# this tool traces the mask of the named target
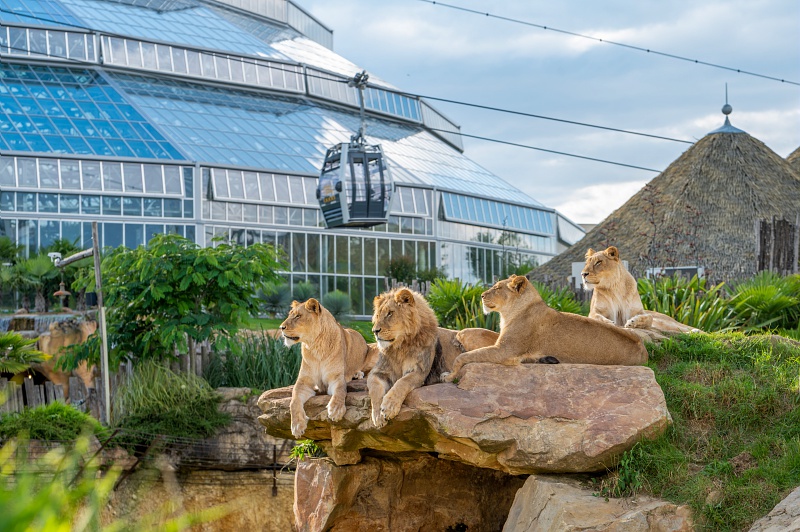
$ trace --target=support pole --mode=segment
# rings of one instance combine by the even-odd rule
[[[98,322],[101,338],[101,374],[103,382],[104,396],[104,403],[106,422],[110,425],[112,420],[111,417],[111,403],[109,371],[108,346],[104,303],[103,305],[100,247],[98,235],[98,225],[96,221],[92,221],[92,229],[93,251],[95,275],[96,291],[98,307]]]

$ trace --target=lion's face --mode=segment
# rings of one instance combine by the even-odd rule
[[[522,303],[522,301],[529,301],[529,295],[536,299],[540,299],[538,292],[525,276],[517,276],[512,274],[508,279],[499,281],[481,294],[483,309],[485,313],[493,312],[506,313]]]
[[[404,336],[414,333],[418,328],[419,319],[418,318],[416,304],[413,293],[407,289],[401,289],[394,293],[388,293],[377,296],[374,300],[374,311],[372,319],[373,327],[373,333],[380,349],[384,350],[394,343],[402,340]]]
[[[293,300],[291,309],[287,318],[280,326],[280,328],[285,345],[291,346],[298,342],[309,342],[315,338],[319,333],[322,308],[319,302],[315,299],[311,298],[303,304]]]
[[[616,247],[612,246],[603,251],[596,252],[590,248],[585,255],[586,261],[585,265],[581,273],[584,285],[588,289],[592,289],[598,286],[603,286],[609,284],[617,275],[621,266],[618,251]]]

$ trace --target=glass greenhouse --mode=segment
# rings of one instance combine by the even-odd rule
[[[357,90],[346,83],[362,69],[332,51],[332,32],[290,0],[0,0],[0,235],[9,236],[31,253],[61,237],[89,247],[92,220],[100,221],[102,245],[137,247],[157,233],[176,232],[203,245],[214,245],[216,237],[245,245],[267,242],[284,251],[292,268],[285,274],[290,283],[309,281],[320,286],[321,294],[337,289],[350,293],[357,314],[369,314],[371,298],[384,289],[384,274],[391,259],[409,256],[421,270],[440,266],[449,277],[490,282],[512,263],[542,263],[583,236],[581,228],[464,156],[459,127],[423,99],[406,94],[373,75],[365,92],[368,142],[381,145],[396,186],[387,223],[368,228],[325,229],[315,194],[320,167],[328,147],[348,141],[360,125]]]

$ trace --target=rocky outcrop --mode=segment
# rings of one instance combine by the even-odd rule
[[[578,481],[564,477],[530,476],[517,494],[502,532],[573,532],[590,530],[597,532],[691,532],[693,528],[690,511],[687,506],[677,506],[666,501],[645,497],[618,499],[607,499],[594,495],[591,490],[582,487]]]
[[[97,329],[97,322],[92,320],[85,320],[70,319],[62,321],[57,321],[49,325],[48,331],[40,335],[38,341],[38,349],[52,357],[42,364],[35,364],[33,367],[56,385],[63,385],[64,397],[69,397],[69,373],[56,369],[57,364],[64,347],[85,342]],[[84,360],[72,373],[80,378],[87,389],[94,388],[94,366],[89,367]]]
[[[755,522],[749,532],[779,532],[800,530],[800,487],[792,492],[782,501],[766,516]]]
[[[603,471],[616,465],[619,456],[642,438],[652,438],[664,431],[670,421],[663,394],[650,369],[643,367],[532,364],[512,367],[492,364],[468,364],[458,384],[438,384],[415,389],[407,398],[398,416],[380,431],[371,424],[370,405],[363,381],[352,381],[346,401],[347,412],[342,422],[330,423],[325,410],[329,396],[314,396],[305,405],[310,421],[304,437],[319,441],[338,465],[358,463],[364,449],[385,452],[420,451],[438,453],[438,457],[515,474]],[[291,439],[289,406],[291,387],[265,392],[257,402],[264,414],[258,418],[270,435]]]
[[[376,458],[367,456],[359,465],[337,466],[328,460],[318,459],[301,462],[296,472],[294,513],[297,530],[303,532],[333,531],[348,532],[402,531],[411,530],[425,532],[450,530],[495,531],[501,528],[517,491],[523,484],[523,479],[497,471],[481,469],[450,461],[440,460],[426,454],[408,453]]]

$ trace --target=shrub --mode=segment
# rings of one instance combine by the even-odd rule
[[[265,390],[287,386],[295,382],[299,370],[301,358],[299,343],[289,348],[281,342],[262,331],[240,336],[238,350],[225,353],[213,352],[205,375],[211,387],[244,387],[261,390]]]
[[[391,259],[384,274],[391,279],[395,279],[400,282],[408,284],[414,280],[416,273],[416,265],[414,259],[406,255],[402,255]]]
[[[347,293],[337,290],[335,290],[324,295],[322,299],[322,305],[339,321],[344,321],[348,319],[352,308],[352,303],[350,297]]]
[[[309,299],[313,298],[317,296],[317,289],[315,285],[309,282],[305,281],[304,282],[296,283],[293,288],[293,298],[300,302],[304,302]]]
[[[690,279],[677,275],[673,277],[661,277],[655,280],[642,278],[638,280],[638,290],[645,309],[659,312],[672,317],[680,322],[707,332],[733,330],[737,328],[739,320],[726,300],[724,292],[724,283],[708,287],[706,279],[700,279],[696,275]]]
[[[800,275],[783,277],[771,272],[765,271],[758,274],[752,278],[734,285],[730,302],[743,327],[748,330],[753,330],[769,328],[779,328],[792,329],[797,328],[800,320]]]
[[[274,315],[282,315],[286,313],[291,304],[292,298],[291,289],[287,283],[279,282],[267,282],[262,291],[262,298],[265,311]]]
[[[533,284],[548,306],[558,311],[572,313],[587,316],[589,312],[589,303],[580,304],[575,298],[575,294],[569,287],[565,286],[558,288],[553,288],[542,283],[534,281]]]
[[[34,349],[33,346],[37,343],[37,339],[27,339],[15,332],[5,332],[0,334],[0,372],[9,373],[19,373],[26,370],[34,363],[41,363],[51,358],[51,356]]]
[[[90,416],[77,410],[73,407],[60,402],[54,402],[45,406],[24,409],[21,413],[11,413],[0,415],[0,439],[4,440],[24,434],[29,438],[38,440],[61,441],[71,441],[77,438],[84,430],[99,434],[103,429],[99,422]]]
[[[449,280],[445,279],[436,279],[431,285],[427,300],[436,315],[441,327],[452,328],[479,326],[473,324],[484,321],[480,296],[484,289],[483,285],[474,285],[466,284],[458,279]]]
[[[127,447],[150,444],[157,435],[185,438],[203,438],[213,435],[216,429],[230,422],[229,416],[218,411],[219,396],[204,379],[191,374],[182,373],[178,374],[155,362],[148,361],[137,365],[133,375],[118,391],[114,399],[115,426],[122,430],[117,443]]]

